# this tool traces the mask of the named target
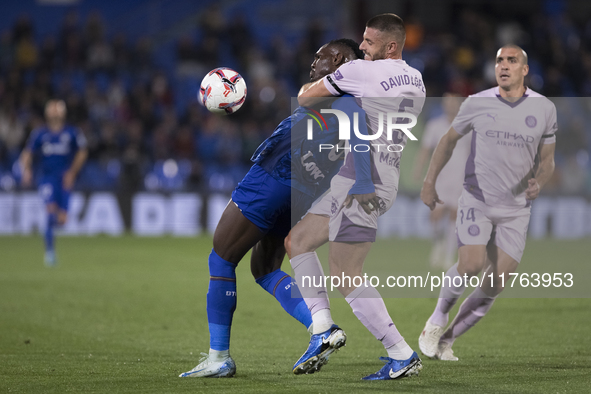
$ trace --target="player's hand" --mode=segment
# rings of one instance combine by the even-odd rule
[[[538,197],[540,191],[540,187],[536,179],[532,178],[528,180],[528,187],[525,191],[526,199],[531,201],[534,200]]]
[[[75,175],[70,171],[66,171],[63,176],[63,185],[64,189],[69,191],[73,188],[75,180]]]
[[[24,187],[30,187],[32,183],[32,171],[29,169],[25,169],[22,174],[21,181],[21,185]]]
[[[372,210],[378,210],[380,201],[375,192],[367,194],[359,194],[347,195],[347,196],[342,206],[348,208],[352,205],[353,200],[355,199],[367,214],[371,214]]]
[[[431,211],[435,209],[437,203],[442,204],[444,202],[440,200],[438,196],[433,183],[429,183],[425,182],[421,190],[420,196],[425,205],[429,207]]]

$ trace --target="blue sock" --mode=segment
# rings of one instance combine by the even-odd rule
[[[307,328],[312,324],[312,318],[309,310],[299,291],[296,282],[287,274],[279,269],[257,279],[256,282],[279,301],[284,310],[301,323]]]
[[[44,236],[45,246],[46,252],[50,252],[54,251],[54,238],[53,231],[57,220],[56,219],[56,215],[54,214],[48,214],[47,217],[47,223]]]
[[[236,308],[237,301],[236,294],[236,277],[235,273],[236,265],[224,260],[216,254],[213,248],[209,258],[209,270],[210,276],[209,287],[207,295],[207,312],[210,335],[210,348],[214,350],[221,351],[228,350],[230,342],[230,332],[233,314]]]

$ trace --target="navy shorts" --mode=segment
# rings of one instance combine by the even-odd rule
[[[63,188],[62,179],[61,178],[57,179],[44,179],[40,182],[38,190],[45,204],[55,203],[59,209],[66,211],[68,210],[68,204],[69,200],[70,192]]]
[[[312,204],[313,198],[294,190],[295,205],[292,209],[292,188],[278,181],[257,164],[254,164],[232,193],[232,200],[238,207],[244,216],[258,227],[260,231],[266,234],[270,233],[282,237],[286,237],[290,230]]]

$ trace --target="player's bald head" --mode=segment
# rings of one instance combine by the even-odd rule
[[[528,56],[526,52],[519,46],[515,44],[507,44],[500,48],[497,53],[497,57],[499,56],[503,49],[512,49],[516,50],[517,53],[521,64],[526,65],[528,65]]]
[[[371,28],[379,31],[385,40],[391,40],[396,42],[398,46],[397,52],[401,53],[406,39],[406,32],[403,20],[398,15],[391,13],[386,13],[372,17],[366,24],[366,28]]]

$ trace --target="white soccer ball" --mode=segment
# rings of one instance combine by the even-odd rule
[[[201,83],[199,95],[199,101],[210,111],[217,114],[227,115],[236,112],[244,103],[247,93],[246,83],[239,73],[229,68],[221,67],[210,71],[204,78]]]

